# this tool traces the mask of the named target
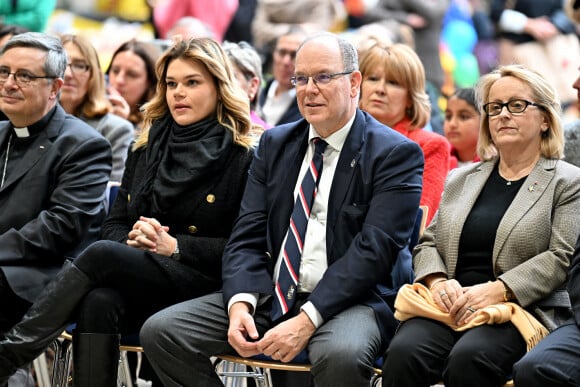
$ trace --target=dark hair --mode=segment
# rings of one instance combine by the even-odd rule
[[[8,35],[13,36],[21,34],[30,31],[26,28],[18,25],[8,24],[4,24],[6,25],[0,25],[0,39],[1,39]]]
[[[161,53],[159,49],[152,44],[145,42],[139,41],[135,39],[132,39],[122,44],[111,56],[111,60],[105,73],[108,75],[110,72],[112,64],[114,59],[119,53],[129,51],[140,57],[145,64],[148,82],[150,82],[147,95],[143,95],[141,103],[147,102],[155,91],[155,88],[158,80],[155,68],[155,62]]]
[[[120,53],[129,51],[140,57],[144,61],[147,76],[148,86],[146,92],[143,94],[138,102],[137,106],[131,106],[131,114],[128,120],[137,125],[142,119],[142,113],[139,108],[155,95],[156,86],[158,81],[155,67],[156,61],[161,54],[160,48],[151,43],[144,42],[132,39],[122,44],[111,56],[111,60],[105,74],[109,75],[115,57]]]
[[[458,89],[452,94],[450,98],[455,97],[465,101],[471,105],[476,109],[476,112],[478,110],[477,103],[475,95],[475,89],[473,88],[462,88]]]

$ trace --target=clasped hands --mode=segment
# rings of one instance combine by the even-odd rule
[[[134,224],[132,229],[128,234],[127,245],[133,247],[162,255],[169,256],[175,251],[176,241],[177,239],[168,234],[169,227],[161,225],[157,219],[141,216],[139,220]]]
[[[301,312],[297,315],[273,327],[265,333],[263,337],[259,340],[259,335],[256,328],[254,318],[250,312],[251,308],[249,305],[243,302],[237,302],[230,307],[229,316],[228,342],[236,351],[241,357],[249,357],[262,354],[283,362],[289,362],[293,359],[305,348],[316,329],[310,319],[305,312]]]
[[[442,311],[449,313],[456,325],[460,326],[469,323],[475,316],[477,310],[503,301],[503,284],[497,280],[466,287],[462,287],[458,281],[454,279],[440,281],[434,280],[430,288],[433,300]]]

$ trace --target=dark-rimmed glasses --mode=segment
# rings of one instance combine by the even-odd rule
[[[55,79],[58,77],[52,76],[38,76],[33,74],[26,70],[18,70],[12,73],[9,68],[5,67],[0,67],[0,83],[5,83],[8,79],[10,75],[13,75],[15,82],[19,85],[28,85],[33,81],[37,79]]]
[[[298,75],[291,77],[291,81],[294,86],[306,86],[311,78],[316,85],[322,84],[323,85],[330,83],[331,80],[337,77],[350,74],[354,71],[351,70],[349,71],[334,73],[321,73],[314,75],[310,76],[304,75]]]
[[[495,116],[499,115],[505,106],[509,112],[513,114],[523,113],[527,108],[529,106],[535,106],[540,108],[544,108],[540,105],[526,100],[520,99],[514,99],[504,103],[495,102],[491,102],[483,105],[483,109],[488,116]]]
[[[78,61],[79,62],[72,62],[67,64],[73,74],[79,74],[87,72],[89,70],[91,66],[86,63]]]

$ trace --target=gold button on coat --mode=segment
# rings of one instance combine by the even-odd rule
[[[215,195],[212,194],[208,194],[206,198],[206,201],[209,203],[214,203],[216,198],[215,199]]]
[[[196,233],[198,230],[196,226],[192,225],[190,226],[188,226],[188,231],[192,234]]]

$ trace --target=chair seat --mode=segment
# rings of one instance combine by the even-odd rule
[[[308,360],[306,351],[302,351],[304,356],[298,356],[294,359],[306,361],[301,363],[295,362],[284,363],[279,361],[273,360],[266,356],[262,355],[250,358],[245,358],[235,355],[219,355],[215,357],[218,359],[229,363],[240,364],[248,367],[253,371],[223,371],[217,373],[222,377],[230,377],[253,378],[258,386],[262,387],[271,387],[271,383],[267,375],[263,370],[275,370],[291,372],[310,372],[312,367]],[[370,386],[377,386],[383,371],[379,368],[374,368],[374,375],[370,382]]]
[[[120,346],[120,351],[137,352],[143,352],[143,348],[140,346],[139,335],[137,332],[132,334],[121,335]],[[70,324],[61,335],[60,337],[66,340],[72,341],[72,331],[76,328],[76,324]]]
[[[244,358],[239,356],[233,355],[220,355],[216,357],[222,360],[246,365],[252,367],[257,367],[267,369],[271,369],[284,371],[303,372],[310,372],[311,368],[311,364],[307,363],[283,363],[278,361],[272,360],[267,360],[265,356],[262,360],[256,357],[252,358]]]

